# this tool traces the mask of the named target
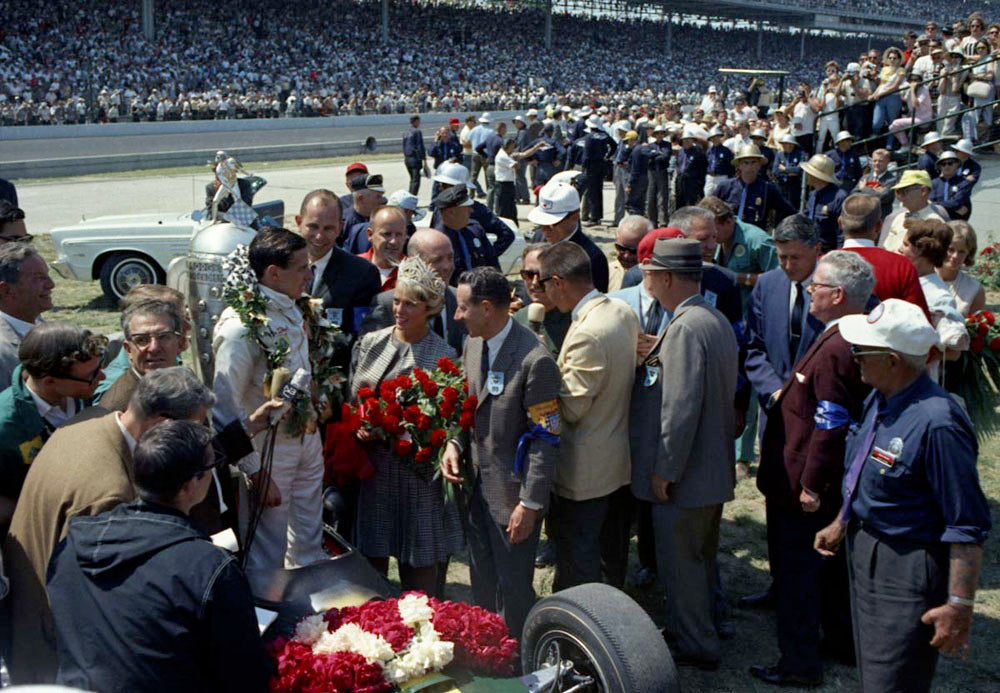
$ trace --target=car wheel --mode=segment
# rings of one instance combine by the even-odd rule
[[[155,263],[146,257],[135,253],[126,253],[114,253],[107,257],[101,267],[100,276],[101,287],[105,295],[115,302],[121,299],[136,285],[162,283],[161,272]]]
[[[650,691],[667,693],[679,690],[676,667],[661,633],[643,609],[622,591],[604,584],[590,583],[564,590],[539,601],[529,613],[522,633],[521,648],[523,672],[528,673],[553,665],[563,666],[561,691],[579,685],[577,690],[607,693],[644,693]]]

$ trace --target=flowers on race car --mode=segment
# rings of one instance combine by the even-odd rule
[[[309,343],[309,358],[312,372],[310,392],[303,392],[294,399],[285,426],[289,435],[296,436],[315,431],[318,424],[329,419],[343,401],[343,390],[346,379],[334,359],[335,353],[349,344],[349,338],[322,314],[322,302],[305,296],[295,302],[303,315]],[[282,332],[271,327],[267,315],[267,299],[260,290],[256,277],[249,263],[248,247],[241,244],[223,261],[223,269],[227,276],[223,288],[223,298],[226,305],[237,313],[246,331],[246,338],[261,349],[267,361],[267,373],[264,384],[266,397],[271,397],[271,383],[274,373],[286,364],[289,354],[289,342]]]
[[[498,615],[464,603],[441,601],[417,592],[410,592],[397,599],[369,602],[361,606],[330,610],[323,614],[307,617],[298,623],[291,639],[278,638],[269,648],[276,661],[277,671],[270,683],[271,693],[308,693],[326,691],[375,693],[390,690],[424,674],[441,671],[453,662],[479,674],[495,676],[511,676],[517,656],[517,641],[509,636],[503,621]]]
[[[437,363],[437,368],[429,372],[416,367],[410,375],[404,375],[382,382],[377,388],[363,387],[358,391],[357,405],[351,412],[351,417],[358,427],[363,427],[389,446],[390,451],[402,462],[418,468],[431,470],[436,478],[440,473],[441,458],[447,442],[472,428],[477,401],[476,396],[468,395],[463,372],[450,359],[443,357]]]

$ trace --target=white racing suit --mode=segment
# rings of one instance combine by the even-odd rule
[[[323,471],[322,446],[318,432],[290,437],[283,422],[278,425],[270,477],[282,496],[280,505],[264,509],[246,562],[248,570],[298,567],[326,558],[322,548],[322,487]],[[267,370],[266,357],[260,347],[249,339],[237,313],[226,307],[215,327],[212,344],[215,360],[214,390],[217,396],[215,418],[224,421],[247,416],[266,401],[263,385]],[[269,326],[276,334],[287,339],[290,349],[285,366],[291,374],[301,367],[310,372],[308,345],[302,314],[289,297],[261,285],[260,290],[268,299]],[[266,434],[260,433],[254,439],[255,451],[240,461],[239,466],[247,475],[259,471]]]

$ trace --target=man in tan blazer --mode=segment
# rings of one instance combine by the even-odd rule
[[[48,562],[58,542],[64,538],[72,517],[95,515],[136,499],[133,483],[131,452],[142,433],[164,419],[204,421],[216,398],[187,368],[175,367],[154,371],[142,379],[128,410],[94,417],[95,409],[84,411],[77,420],[56,430],[32,463],[14,514],[4,550],[10,577],[12,636],[7,660],[13,684],[54,683],[57,667],[55,635],[45,587]]]
[[[649,291],[672,316],[658,349],[658,363],[646,362],[645,377],[662,382],[659,450],[650,469],[636,471],[636,477],[645,476],[654,496],[653,515],[658,574],[666,589],[667,622],[664,634],[670,643],[675,662],[714,671],[719,666],[720,646],[712,613],[716,575],[715,562],[723,503],[734,498],[735,472],[734,443],[736,427],[734,406],[738,364],[738,348],[732,328],[725,316],[707,303],[700,293],[702,266],[699,241],[688,239],[657,239],[650,260],[640,266],[649,279]]]
[[[473,485],[468,532],[472,590],[477,605],[502,614],[511,633],[519,635],[536,597],[532,586],[534,557],[541,528],[541,517],[548,507],[559,451],[559,371],[546,346],[534,334],[510,318],[510,285],[500,272],[485,266],[466,272],[458,279],[456,320],[464,323],[469,332],[463,359],[470,390],[479,398],[472,434],[458,444],[450,444],[444,456],[443,475],[448,481],[462,481],[458,463],[461,447],[467,451]]]
[[[558,309],[572,314],[572,321],[556,362],[561,372],[560,405],[562,424],[561,458],[556,470],[554,496],[549,524],[557,555],[554,591],[583,583],[601,581],[602,567],[609,583],[621,587],[626,574],[631,506],[628,415],[640,325],[630,306],[600,293],[594,288],[588,255],[573,243],[559,242],[548,247],[539,254],[540,274],[538,281]]]

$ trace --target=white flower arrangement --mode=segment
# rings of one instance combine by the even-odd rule
[[[362,656],[369,662],[376,663],[383,667],[397,656],[389,642],[382,637],[364,630],[356,624],[350,623],[342,626],[332,633],[324,633],[312,647],[314,654],[329,654],[346,651],[353,652]]]
[[[425,621],[429,622],[433,616],[433,611],[429,604],[427,596],[420,594],[409,594],[398,601],[398,607],[403,623],[409,626],[413,626],[421,622]]]

